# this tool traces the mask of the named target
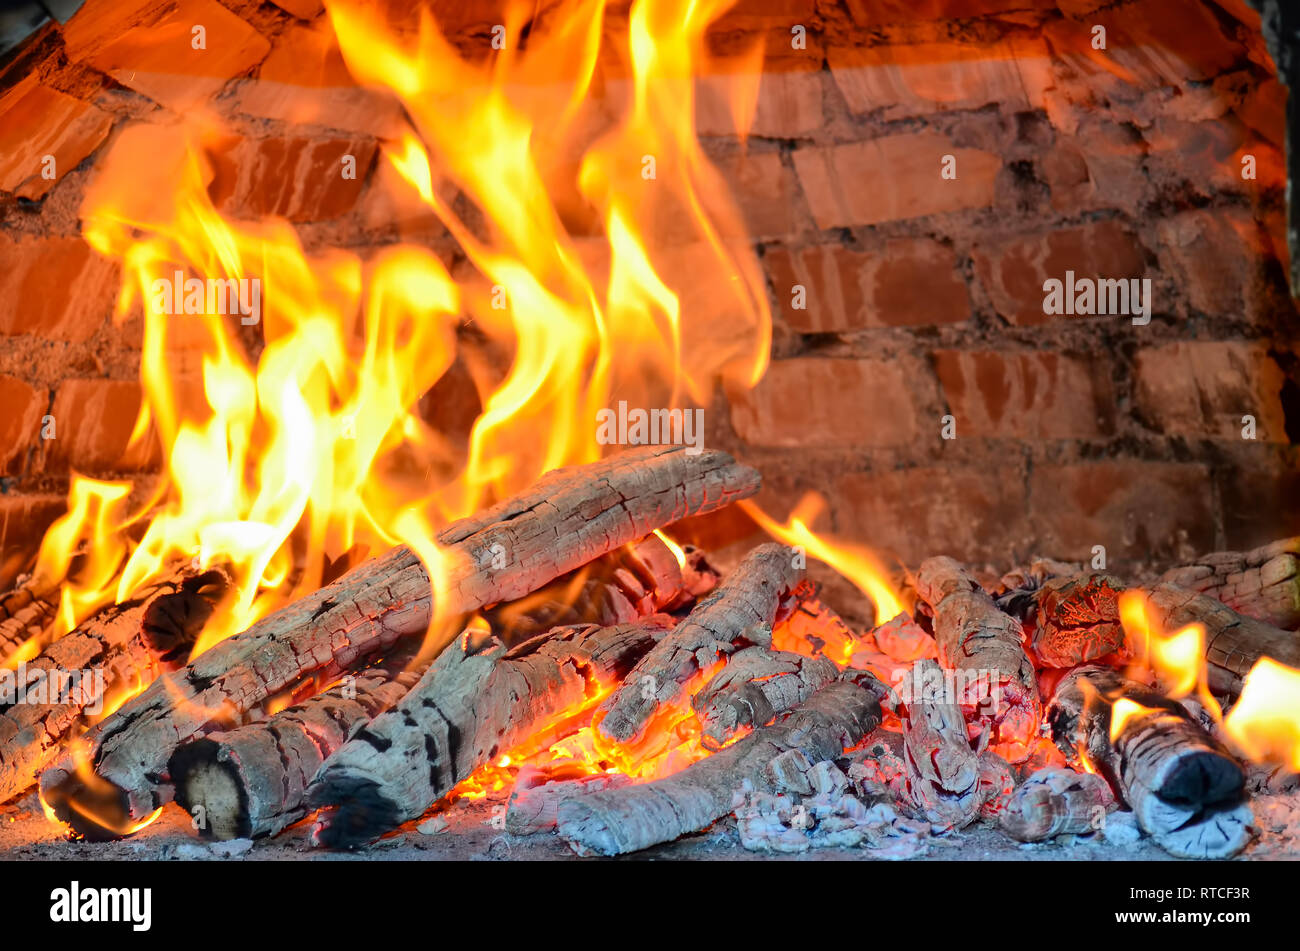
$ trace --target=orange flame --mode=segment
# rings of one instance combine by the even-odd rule
[[[1300,671],[1268,658],[1261,658],[1246,677],[1241,695],[1224,720],[1224,729],[1240,750],[1254,762],[1280,764],[1300,773],[1300,707],[1296,704],[1300,695]]]
[[[1141,591],[1129,590],[1120,594],[1118,601],[1121,621],[1128,643],[1134,654],[1133,671],[1140,680],[1149,672],[1154,674],[1172,700],[1194,695],[1204,708],[1216,719],[1221,718],[1221,707],[1209,690],[1207,668],[1205,660],[1205,631],[1201,624],[1191,624],[1170,635],[1165,635],[1150,620],[1146,596]]]

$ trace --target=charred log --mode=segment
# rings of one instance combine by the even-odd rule
[[[1034,627],[1031,641],[1033,654],[1042,665],[1052,667],[1071,667],[1109,655],[1122,653],[1125,647],[1124,631],[1120,622],[1118,598],[1125,585],[1117,579],[1100,572],[1069,578],[1056,578],[1045,582],[1035,595]]]
[[[1041,841],[1061,835],[1090,833],[1100,829],[1107,813],[1115,808],[1115,799],[1106,781],[1096,774],[1057,768],[1050,768],[1037,771],[1017,787],[999,820],[1000,827],[1015,839],[1026,842]]]
[[[692,706],[699,719],[707,744],[715,749],[724,745],[742,729],[762,726],[801,703],[817,690],[835,680],[839,671],[834,663],[823,657],[810,658],[802,655],[755,646],[737,651],[722,670],[712,678],[692,699]]]
[[[1215,598],[1239,613],[1279,628],[1294,630],[1300,626],[1300,538],[1286,538],[1247,552],[1219,552],[1204,556],[1192,564],[1170,570],[1162,577],[1163,581]]]

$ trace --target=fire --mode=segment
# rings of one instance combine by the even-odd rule
[[[1246,677],[1241,696],[1224,719],[1224,729],[1239,749],[1253,761],[1280,764],[1300,773],[1300,710],[1297,706],[1297,699],[1300,695],[1300,671],[1268,658],[1261,658]]]
[[[1220,706],[1209,690],[1205,657],[1205,631],[1201,624],[1191,624],[1170,635],[1166,635],[1150,622],[1145,594],[1132,589],[1122,593],[1119,598],[1120,617],[1127,641],[1134,654],[1133,671],[1142,680],[1148,672],[1153,673],[1171,699],[1194,696],[1216,720],[1222,715]]]
[[[84,785],[85,794],[74,801],[69,800],[69,806],[86,820],[85,828],[96,829],[119,836],[129,836],[152,824],[163,812],[162,806],[137,822],[126,822],[117,818],[123,811],[118,801],[121,794],[111,783],[99,777],[91,766],[88,746],[80,741],[73,741],[69,746],[69,753],[76,769],[76,774]],[[41,807],[48,820],[56,824],[61,824],[52,808],[42,796],[40,800]]]
[[[163,448],[162,476],[148,484],[73,477],[67,514],[46,534],[37,563],[42,580],[63,586],[57,635],[182,561],[226,567],[235,580],[231,594],[195,646],[196,654],[320,585],[325,565],[353,547],[411,546],[438,577],[437,527],[523,487],[549,468],[598,458],[595,413],[619,400],[650,408],[705,403],[720,383],[753,385],[767,366],[770,323],[765,286],[736,203],[694,136],[693,81],[706,64],[703,33],[730,1],[640,0],[632,6],[623,37],[609,38],[604,0],[570,0],[534,22],[531,2],[508,6],[504,47],[471,60],[450,44],[426,10],[414,42],[389,31],[362,3],[330,0],[327,11],[348,68],[359,82],[389,88],[403,102],[412,124],[382,152],[450,232],[470,266],[454,279],[443,260],[426,248],[395,244],[364,257],[338,249],[305,249],[295,229],[282,219],[238,220],[218,212],[208,191],[215,175],[209,156],[228,135],[217,118],[198,109],[175,125],[137,124],[124,130],[98,165],[81,210],[85,240],[124,267],[116,321],[142,321],[142,404],[132,438],[133,449],[155,441]],[[462,357],[471,370],[483,408],[464,445],[453,444],[417,415],[417,401]],[[471,322],[491,348],[468,352],[456,329]],[[682,294],[686,279],[709,273],[710,296]],[[736,111],[752,110],[752,88],[735,91]]]
[[[660,530],[656,529],[653,533],[668,547],[680,567],[685,567],[686,563],[686,553],[684,549]]]
[[[825,499],[817,493],[808,493],[801,500],[784,526],[775,521],[750,500],[738,503],[771,536],[789,545],[801,547],[808,556],[825,563],[854,584],[874,605],[876,626],[888,622],[903,612],[903,606],[874,555],[866,548],[835,540],[829,536],[816,534],[809,527],[825,510]]]
[[[1113,704],[1110,711],[1111,715],[1109,733],[1110,740],[1114,742],[1123,732],[1126,726],[1136,718],[1160,711],[1150,708],[1124,697],[1119,697]]]

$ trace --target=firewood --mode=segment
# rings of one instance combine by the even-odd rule
[[[322,765],[308,789],[309,802],[323,810],[313,830],[313,842],[329,848],[354,848],[422,814],[474,770],[527,739],[550,720],[591,700],[603,685],[620,680],[670,626],[669,618],[656,615],[629,625],[562,628],[507,650],[496,637],[484,637],[477,644],[468,632],[444,650],[401,702],[363,727]]]
[[[1112,654],[1123,653],[1125,646],[1125,637],[1119,614],[1118,597],[1124,586],[1117,578],[1101,573],[1091,573],[1069,578],[1054,578],[1044,583],[1035,594],[1034,628],[1031,643],[1034,656],[1042,665],[1052,667],[1071,667]]]
[[[994,819],[1005,805],[1015,782],[1004,759],[982,748],[988,728],[977,749],[971,747],[965,719],[958,704],[950,697],[956,693],[934,660],[918,660],[901,698],[904,704],[903,727],[907,799],[938,832],[963,829],[981,816]]]
[[[564,799],[628,785],[632,780],[620,773],[600,773],[575,776],[571,778],[553,778],[554,774],[539,770],[526,768],[520,771],[510,798],[505,819],[505,829],[509,834],[528,835],[554,830],[557,826],[559,805]]]
[[[311,673],[351,669],[364,664],[404,636],[424,636],[432,620],[433,594],[425,567],[410,549],[396,548],[210,649],[182,669],[163,677],[86,735],[94,775],[121,790],[121,812],[133,822],[144,818],[175,794],[165,767],[180,742],[221,728]],[[553,471],[524,493],[447,527],[436,538],[448,563],[439,590],[438,616],[446,619],[523,596],[600,555],[687,516],[711,512],[758,490],[758,473],[715,450],[690,455],[681,447],[649,447],[623,453],[590,465]],[[65,801],[86,787],[66,756],[43,774],[41,791],[59,818],[66,821],[75,814]]]
[[[817,690],[836,679],[840,670],[826,657],[811,658],[798,654],[755,646],[736,651],[725,666],[692,698],[692,707],[696,713],[709,746],[715,749],[722,747],[743,728],[764,726],[778,714],[792,709]]]
[[[1240,614],[1286,630],[1300,628],[1300,537],[1282,539],[1248,552],[1219,552],[1204,556],[1192,564],[1170,569],[1160,580],[1216,598]]]
[[[1300,634],[1279,629],[1259,620],[1241,615],[1214,598],[1163,582],[1147,592],[1151,620],[1170,633],[1191,623],[1199,623],[1205,628],[1205,655],[1209,687],[1219,693],[1240,694],[1244,678],[1259,659],[1265,655],[1290,666],[1300,666]]]
[[[21,703],[15,693],[0,710],[0,801],[5,801],[29,787],[76,729],[98,716],[111,697],[182,663],[230,580],[220,569],[197,573],[186,564],[143,588],[123,602],[104,608],[46,647],[36,658],[16,664],[14,686],[28,685]],[[32,689],[40,684],[45,695],[38,699]]]
[[[1100,829],[1107,813],[1115,808],[1115,799],[1106,781],[1096,774],[1056,768],[1038,770],[1017,787],[999,820],[1000,828],[1019,841],[1034,842],[1069,834],[1085,834]]]
[[[11,659],[19,649],[30,643],[44,645],[39,641],[57,613],[58,607],[58,591],[43,591],[33,579],[29,578],[0,599],[0,665]]]
[[[773,542],[754,549],[711,595],[698,603],[688,616],[639,663],[627,679],[600,708],[597,729],[604,738],[623,743],[638,737],[651,715],[662,705],[676,701],[693,675],[747,645],[771,645],[772,627],[779,617],[782,606],[790,607],[789,593],[801,576],[790,548]]]
[[[887,691],[874,677],[863,672],[846,672],[843,677],[818,690],[797,708],[720,751],[672,775],[646,783],[564,799],[558,808],[558,831],[578,852],[610,855],[634,852],[703,829],[735,808],[746,789],[772,793],[779,791],[780,776],[773,768],[788,752],[799,751],[807,762],[816,763],[841,755],[844,748],[856,745],[880,723],[880,701]]]
[[[1237,760],[1183,706],[1121,676],[1111,668],[1085,666],[1071,672],[1058,684],[1047,714],[1055,742],[1072,762],[1086,761],[1110,783],[1115,794],[1133,810],[1139,826],[1165,850],[1180,857],[1224,858],[1239,852],[1249,841],[1252,816],[1244,794],[1245,774]],[[1115,738],[1111,740],[1113,705],[1124,700],[1136,705]]]
[[[169,764],[180,805],[195,817],[200,834],[214,839],[253,838],[275,834],[307,815],[305,789],[323,762],[368,721],[398,702],[418,679],[412,671],[394,675],[387,669],[377,668],[344,678],[339,684],[265,720],[181,744]]]
[[[990,742],[993,748],[1011,762],[1022,762],[1029,756],[1040,720],[1041,708],[1032,665],[1022,645],[1023,633],[1020,623],[999,609],[990,596],[950,557],[934,557],[922,563],[916,577],[917,592],[934,613],[934,635],[938,645],[940,663],[947,669],[972,672],[981,684],[986,676],[994,681],[992,695],[968,695],[959,701],[980,727],[991,727]]]

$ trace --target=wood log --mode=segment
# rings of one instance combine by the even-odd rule
[[[614,855],[637,851],[705,828],[737,806],[746,789],[771,793],[781,788],[781,776],[773,769],[786,753],[797,751],[813,764],[841,755],[844,748],[856,745],[880,723],[880,700],[886,688],[866,672],[847,672],[839,679],[819,690],[793,711],[716,753],[672,775],[657,780],[562,800],[558,810],[558,832],[581,854]]]
[[[194,817],[201,835],[219,840],[273,835],[307,815],[305,789],[324,761],[367,722],[402,699],[418,679],[414,671],[395,674],[387,668],[374,668],[345,678],[335,686],[264,720],[181,744],[169,764],[169,773],[174,777],[179,804]]]
[[[1293,667],[1300,667],[1300,634],[1279,629],[1259,620],[1241,615],[1213,597],[1193,592],[1169,583],[1161,583],[1148,591],[1149,619],[1169,633],[1193,623],[1202,624],[1205,630],[1205,655],[1209,688],[1215,692],[1239,695],[1246,675],[1261,657],[1266,656]]]
[[[755,646],[740,650],[733,654],[726,666],[692,697],[692,705],[701,725],[707,748],[719,749],[743,729],[762,726],[772,721],[776,715],[792,709],[838,676],[839,668],[825,656],[812,658],[798,654]]]
[[[496,638],[486,637],[478,644],[467,634],[445,649],[397,706],[373,719],[325,762],[309,786],[308,800],[322,811],[313,830],[313,843],[330,848],[355,848],[420,815],[476,769],[520,744],[557,717],[580,711],[611,683],[619,681],[671,626],[667,617],[657,615],[625,626],[561,628],[508,650]]]
[[[245,712],[315,672],[352,669],[367,662],[403,636],[424,636],[432,620],[433,594],[425,566],[405,547],[373,560],[205,652],[186,667],[162,678],[87,735],[94,775],[120,789],[120,814],[136,823],[175,794],[165,767],[180,742],[238,721]],[[645,447],[584,466],[552,471],[526,492],[445,528],[436,538],[448,563],[439,585],[438,616],[446,620],[494,603],[519,598],[602,554],[688,516],[710,512],[757,491],[759,474],[717,451],[688,454],[683,447]],[[66,822],[77,814],[66,802],[86,789],[73,763],[65,757],[42,775],[42,793],[58,817]]]
[[[34,580],[30,578],[0,599],[0,665],[7,664],[24,645],[44,647],[42,640],[44,633],[56,616],[58,608],[58,591],[42,591]],[[24,653],[33,652],[30,646]]]
[[[938,833],[964,828],[980,817],[996,818],[1008,800],[1015,782],[1004,759],[984,749],[988,726],[977,748],[971,747],[965,718],[955,698],[958,691],[933,660],[923,659],[917,662],[902,692],[904,751],[907,799]]]
[[[917,592],[933,611],[935,639],[938,645],[940,663],[947,669],[972,672],[977,690],[959,701],[977,729],[990,727],[990,747],[1011,762],[1023,762],[1030,755],[1041,718],[1041,707],[1033,667],[1022,645],[1023,631],[1020,622],[1001,611],[990,597],[952,558],[934,557],[922,563],[916,577]],[[996,689],[989,693],[982,688],[987,675]]]
[[[698,603],[688,616],[639,663],[597,713],[597,730],[606,740],[627,743],[640,736],[647,721],[661,706],[680,700],[684,689],[693,676],[745,646],[771,646],[772,628],[783,610],[792,607],[789,595],[801,576],[790,548],[773,542],[754,549],[711,595]]]
[[[520,771],[510,798],[505,819],[505,830],[512,835],[528,835],[551,831],[557,827],[559,805],[564,799],[628,785],[632,781],[621,773],[602,773],[575,775],[570,778],[548,771],[526,768]]]
[[[1223,858],[1237,853],[1249,843],[1252,817],[1244,796],[1245,773],[1235,758],[1181,705],[1129,680],[1110,668],[1086,665],[1068,673],[1058,684],[1047,714],[1054,740],[1071,762],[1085,761],[1109,782],[1115,794],[1133,810],[1139,826],[1169,853],[1182,857]],[[1116,703],[1133,704],[1113,740],[1112,716]]]
[[[1125,637],[1119,614],[1118,597],[1125,586],[1120,580],[1103,573],[1090,573],[1073,577],[1049,579],[1035,593],[1034,627],[1031,642],[1033,655],[1041,665],[1060,668],[1071,667],[1109,655],[1123,655],[1125,648]]]
[[[1218,552],[1201,557],[1192,564],[1172,569],[1164,574],[1161,580],[1217,599],[1240,614],[1286,630],[1300,628],[1300,537],[1282,539],[1247,552]]]
[[[1086,834],[1100,829],[1108,812],[1117,806],[1107,781],[1095,774],[1058,768],[1038,770],[1017,787],[999,820],[999,827],[1018,841],[1036,842],[1068,834]]]
[[[118,604],[103,609],[48,646],[35,659],[17,663],[13,685],[29,685],[20,703],[17,692],[4,698],[0,713],[0,801],[5,801],[29,787],[43,767],[56,757],[72,732],[101,713],[112,692],[125,691],[181,664],[230,581],[219,569],[198,573],[185,564]],[[46,695],[38,699],[30,690],[32,685],[44,684]]]

